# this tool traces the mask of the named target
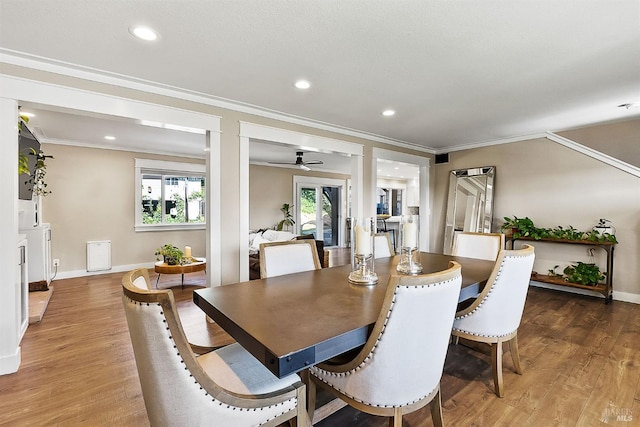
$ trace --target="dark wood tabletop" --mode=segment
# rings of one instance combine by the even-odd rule
[[[375,270],[379,278],[378,284],[373,286],[350,285],[347,278],[351,268],[347,265],[204,289],[194,291],[193,300],[201,309],[278,377],[283,377],[336,356],[364,344],[368,336],[369,328],[375,323],[381,308],[390,273],[394,273],[399,257],[375,259]],[[490,275],[495,262],[429,253],[420,253],[424,274],[445,270],[450,260],[455,260],[462,265],[462,282],[461,300],[477,294]]]

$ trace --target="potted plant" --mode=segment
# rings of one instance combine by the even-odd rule
[[[584,263],[579,261],[574,265],[569,265],[564,270],[565,280],[574,283],[585,285],[596,286],[601,281],[605,279],[605,273],[601,272],[598,266],[592,263]]]
[[[291,210],[293,206],[286,203],[282,205],[280,210],[283,212],[284,218],[278,223],[276,227],[277,231],[282,231],[285,226],[289,229],[289,227],[294,225],[294,221],[293,216]]]
[[[156,250],[155,254],[158,258],[156,259],[159,260],[161,255],[165,263],[169,265],[181,265],[184,260],[184,255],[182,251],[177,247],[171,244],[165,244]]]
[[[616,231],[615,227],[612,225],[610,220],[604,218],[600,218],[596,226],[593,227],[593,231],[597,231],[600,235],[615,235]]]
[[[519,218],[515,216],[513,218],[507,217],[503,218],[505,222],[501,227],[501,231],[506,231],[511,230],[514,238],[516,239],[522,237],[529,237],[538,240],[541,238],[540,234],[537,229],[534,225],[533,221],[527,217],[523,218]]]

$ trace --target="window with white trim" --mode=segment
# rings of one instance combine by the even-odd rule
[[[205,209],[206,205],[205,190],[205,165],[201,164],[161,161],[143,159],[135,159],[136,197],[135,227],[137,231],[167,230],[205,228]]]

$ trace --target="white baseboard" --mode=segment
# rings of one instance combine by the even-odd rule
[[[18,346],[13,354],[8,355],[0,357],[0,375],[4,375],[13,373],[17,372],[21,362],[21,347]]]
[[[589,296],[598,297],[604,299],[604,297],[601,293],[582,289],[559,285],[555,285],[547,283],[534,281],[530,281],[530,285],[537,287],[584,295]],[[613,300],[640,304],[640,295],[630,293],[615,291],[614,289],[613,294]]]
[[[614,289],[613,294],[613,299],[615,300],[633,303],[638,304],[640,304],[640,295],[631,293],[615,291]]]
[[[112,266],[112,268],[108,270],[96,271],[89,272],[85,270],[76,270],[60,272],[57,273],[53,280],[58,279],[64,279],[97,275],[130,271],[139,268],[154,268],[154,262],[149,263],[132,264],[126,265]]]

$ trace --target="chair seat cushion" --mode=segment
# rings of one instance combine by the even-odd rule
[[[295,374],[279,379],[266,368],[239,344],[235,343],[198,357],[198,361],[210,377],[220,386],[231,392],[243,394],[260,394],[274,392],[300,381],[300,377]]]

